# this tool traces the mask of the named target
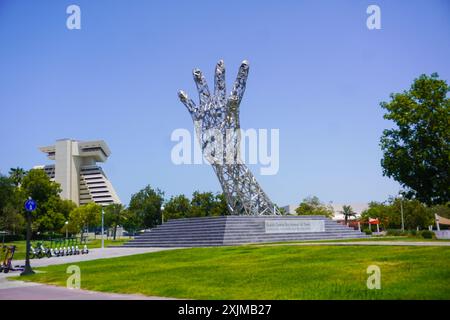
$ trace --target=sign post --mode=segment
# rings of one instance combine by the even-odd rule
[[[30,263],[30,252],[31,246],[30,248],[31,236],[31,213],[35,210],[36,210],[37,205],[35,201],[30,197],[25,203],[25,209],[27,213],[27,226],[26,247],[26,258],[24,271],[20,274],[21,276],[33,274],[35,273],[32,269]]]

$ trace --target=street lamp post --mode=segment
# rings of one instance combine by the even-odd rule
[[[164,221],[164,207],[162,204],[161,209],[162,221],[161,222],[163,225]]]
[[[68,221],[65,222],[66,230],[66,240],[68,237]]]
[[[104,246],[104,208],[102,205],[101,220],[101,247],[103,250]]]
[[[405,229],[404,224],[404,220],[403,203],[403,196],[401,193],[399,196],[400,200],[401,210],[401,217],[402,231],[403,233]]]

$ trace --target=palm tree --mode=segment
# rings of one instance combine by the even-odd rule
[[[342,209],[344,210],[340,211],[340,213],[344,215],[345,219],[345,224],[347,224],[349,217],[355,217],[356,215],[356,213],[355,213],[350,205],[343,205]]]
[[[21,184],[23,179],[27,172],[22,168],[18,167],[14,168],[11,168],[9,172],[10,178],[12,180],[16,187],[19,187]]]

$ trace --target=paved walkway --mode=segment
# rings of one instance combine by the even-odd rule
[[[69,289],[62,287],[53,286],[30,282],[12,280],[8,280],[7,277],[17,276],[21,272],[11,272],[7,274],[0,273],[0,300],[157,300],[170,299],[163,297],[152,297],[140,295],[118,294],[103,293],[85,290]],[[107,248],[103,249],[93,249],[86,255],[79,255],[63,257],[59,257],[36,259],[31,260],[32,267],[37,267],[93,260],[97,259],[118,257],[165,250],[176,249],[174,248]],[[25,261],[13,261],[13,265],[24,265]]]
[[[144,253],[156,252],[165,250],[178,249],[176,248],[155,248],[157,247],[149,248],[127,248],[113,247],[115,248],[94,249],[90,249],[88,254],[82,255],[77,255],[58,257],[35,259],[30,260],[32,267],[39,267],[51,265],[64,264],[69,263],[86,261],[107,258],[119,257]],[[26,261],[22,260],[13,261],[14,265],[24,265]]]

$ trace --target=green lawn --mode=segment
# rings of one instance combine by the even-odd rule
[[[5,243],[5,245],[14,245],[16,246],[16,250],[14,256],[14,260],[21,260],[25,259],[26,243],[26,241],[14,241],[16,242]],[[119,246],[128,241],[130,240],[128,239],[118,239],[114,241],[110,239],[106,240],[105,238],[105,247],[110,246]],[[89,249],[96,248],[100,248],[101,246],[101,239],[98,239],[94,240],[88,240],[87,245]],[[45,247],[49,247],[51,242],[47,241],[42,241]],[[32,245],[37,243],[39,241],[32,241]],[[3,259],[3,252],[1,255]],[[77,245],[80,247],[81,249],[81,245]]]
[[[409,242],[450,242],[450,240],[446,239],[426,239],[421,237],[403,236],[373,236],[369,238],[346,239],[326,240],[314,240],[298,241],[294,240],[292,241],[264,243],[259,243],[254,245],[280,244],[308,243],[340,242],[362,242],[371,241],[369,242],[376,241],[387,241],[392,242],[390,241]]]
[[[81,268],[81,288],[107,292],[126,293],[138,293],[146,295],[199,299],[450,299],[450,247],[391,247],[387,246],[373,247],[293,246],[250,246],[180,249],[125,257],[82,262],[76,264]],[[43,273],[27,276],[25,280],[65,286],[68,275],[66,272],[67,264],[40,268]],[[367,275],[366,270],[369,265],[378,265],[381,270],[381,290],[370,290],[366,288]]]

